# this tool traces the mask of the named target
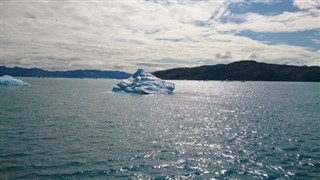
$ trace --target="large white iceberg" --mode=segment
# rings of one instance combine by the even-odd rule
[[[0,79],[0,86],[31,86],[27,83],[22,81],[23,80],[17,79],[16,79],[8,75],[3,75],[5,76],[1,76]]]
[[[122,92],[140,94],[146,95],[147,94],[172,94],[174,89],[175,89],[175,84],[168,82],[166,82],[160,79],[149,73],[147,73],[142,69],[140,68],[129,78],[121,81],[113,87],[112,91],[117,92]]]

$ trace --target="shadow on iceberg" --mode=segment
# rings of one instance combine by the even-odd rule
[[[121,92],[139,94],[145,95],[152,94],[173,94],[173,90],[175,89],[175,84],[168,82],[166,82],[160,79],[149,73],[147,73],[142,69],[140,68],[129,78],[121,81],[113,87],[112,91],[117,92]]]
[[[29,86],[31,85],[27,83],[22,81],[23,80],[17,79],[16,79],[8,75],[3,75],[5,76],[1,76],[0,79],[0,86]]]

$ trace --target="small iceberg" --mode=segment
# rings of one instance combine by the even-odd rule
[[[146,95],[149,94],[173,94],[173,90],[175,89],[175,84],[168,82],[166,82],[160,79],[149,73],[147,73],[142,69],[140,68],[129,78],[121,81],[113,87],[112,91],[117,92],[122,92],[138,94]]]
[[[27,83],[22,81],[23,80],[17,79],[16,79],[8,75],[3,75],[5,76],[1,76],[0,79],[0,86],[31,86]]]

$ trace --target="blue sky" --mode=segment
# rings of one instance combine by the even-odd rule
[[[135,0],[114,1],[98,0],[51,0],[27,1],[3,0],[1,4],[1,52],[1,65],[28,67],[35,67],[53,70],[82,69],[116,69],[130,72],[141,66],[150,71],[179,67],[189,67],[210,64],[228,63],[245,59],[251,59],[268,63],[303,65],[320,65],[320,0],[196,0],[192,1],[182,0],[155,0],[151,1]]]
[[[243,31],[238,33],[237,35],[245,36],[256,40],[265,42],[269,44],[286,44],[298,46],[310,47],[315,51],[319,50],[319,43],[314,42],[314,39],[320,39],[319,29],[313,29],[311,30],[300,31],[290,32],[269,32],[265,33],[261,32],[259,33],[251,31]],[[293,4],[293,0],[289,0],[277,1],[275,0],[268,3],[255,2],[257,3],[244,3],[239,5],[239,3],[233,3],[229,6],[229,10],[234,13],[238,14],[255,13],[263,15],[272,16],[281,14],[287,12],[297,13],[300,11],[298,7]],[[318,23],[320,29],[320,18],[317,23]],[[225,20],[226,24],[229,21]]]
[[[319,43],[318,43],[313,40],[318,39],[320,39],[319,33],[318,36],[319,30],[306,30],[308,31],[290,32],[270,33],[258,33],[250,31],[244,31],[237,34],[238,35],[248,37],[252,39],[253,39],[264,42],[268,44],[287,44],[297,46],[307,47],[311,48],[311,50],[315,51],[319,50]]]
[[[229,6],[229,10],[235,13],[240,14],[244,14],[248,12],[261,14],[264,15],[274,15],[281,14],[285,11],[290,12],[298,12],[299,8],[293,4],[293,0],[285,0],[281,1],[274,0],[270,1],[247,1],[243,3],[233,3]]]

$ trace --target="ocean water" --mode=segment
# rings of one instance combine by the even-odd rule
[[[89,79],[21,78],[32,87],[0,87],[0,94],[0,179],[210,179],[320,179],[320,83],[288,82],[230,82],[208,81],[173,81],[176,85],[175,95],[166,95],[144,96],[111,92],[112,87],[118,80]]]

